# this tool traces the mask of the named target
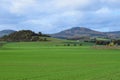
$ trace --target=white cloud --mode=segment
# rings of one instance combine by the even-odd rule
[[[104,15],[107,14],[107,15],[111,13],[111,10],[108,8],[104,7],[100,9],[95,12],[100,15]]]
[[[54,6],[58,8],[58,9],[61,8],[67,8],[70,9],[68,8],[73,9],[80,7],[84,7],[90,4],[92,2],[89,0],[53,0],[53,2]]]
[[[109,27],[111,25],[117,24],[119,23],[114,21],[120,21],[120,0],[0,0],[0,11],[1,9],[0,16],[0,25],[3,25],[5,28],[9,27],[9,23],[11,25],[15,27],[11,27],[10,25],[10,28],[14,29],[12,28],[18,29],[17,27],[20,26],[19,29],[28,29],[32,29],[36,31],[51,32],[55,32],[58,30],[64,29],[76,26],[83,26],[93,28],[97,27],[100,29],[99,27],[103,27],[101,29],[107,30],[106,29],[105,27]],[[0,26],[1,29],[4,27]],[[7,24],[7,27],[4,26]]]
[[[113,3],[119,3],[120,1],[120,0],[101,0],[102,2]]]
[[[9,6],[10,12],[15,13],[19,13],[26,12],[24,11],[28,9],[31,10],[29,9],[35,6],[36,2],[35,0],[12,0],[11,3],[10,8]]]

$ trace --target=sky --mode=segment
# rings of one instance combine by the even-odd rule
[[[8,29],[19,30],[31,30],[37,32],[50,33],[54,33],[67,29],[74,27],[84,27],[99,31],[105,32],[112,31],[120,31],[120,0],[0,0],[0,30]]]

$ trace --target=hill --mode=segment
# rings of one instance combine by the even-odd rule
[[[52,37],[61,38],[70,38],[81,37],[85,36],[83,37],[105,37],[108,35],[102,32],[92,30],[87,28],[81,27],[75,27],[73,28],[62,31],[58,33],[53,34],[51,35]]]
[[[0,37],[2,37],[6,35],[8,35],[17,31],[12,30],[3,30],[1,31],[0,32]]]
[[[50,36],[40,33],[42,32],[36,33],[35,32],[28,30],[20,30],[22,31],[17,31],[13,33],[12,33],[9,35],[4,36],[1,38],[0,39],[2,41],[7,41],[14,42],[18,42],[21,41],[19,42],[26,41],[47,41],[47,38],[44,38],[44,39],[40,37],[50,37]]]

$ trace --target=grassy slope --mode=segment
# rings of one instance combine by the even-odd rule
[[[72,46],[73,47],[63,46],[53,46],[56,45],[55,42],[46,42],[48,43],[43,42],[39,43],[40,42],[31,42],[33,43],[27,42],[28,43],[23,42],[21,43],[9,43],[5,45],[3,49],[0,50],[0,80],[119,80],[120,78],[120,63],[119,65],[120,59],[120,54],[119,50],[96,50],[86,46],[81,47],[77,46],[78,47]],[[51,44],[55,44],[52,46],[51,48]]]

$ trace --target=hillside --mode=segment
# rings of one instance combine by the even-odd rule
[[[68,38],[81,37],[85,36],[94,37],[104,37],[102,36],[106,37],[108,35],[102,32],[92,30],[87,28],[81,27],[73,27],[75,28],[68,29],[55,34],[50,35],[53,37],[60,38]]]
[[[12,30],[3,30],[1,31],[0,32],[0,37],[2,37],[6,35],[8,35],[17,31]]]
[[[108,32],[101,32],[93,30],[88,28],[80,27],[73,27],[73,28],[62,31],[54,34],[51,34],[52,37],[59,38],[69,39],[73,38],[71,39],[75,38],[88,37],[104,37],[102,38],[107,37],[105,38],[119,39],[120,37],[120,31]]]
[[[40,33],[42,32],[36,33],[35,32],[28,30],[20,30],[22,31],[17,31],[13,33],[12,33],[9,35],[4,36],[0,38],[1,41],[7,41],[14,42],[18,42],[27,41],[25,42],[30,41],[47,41],[47,38],[45,37],[50,37],[50,36]],[[41,37],[42,37],[42,38],[41,39]],[[46,38],[43,38],[44,37]]]

